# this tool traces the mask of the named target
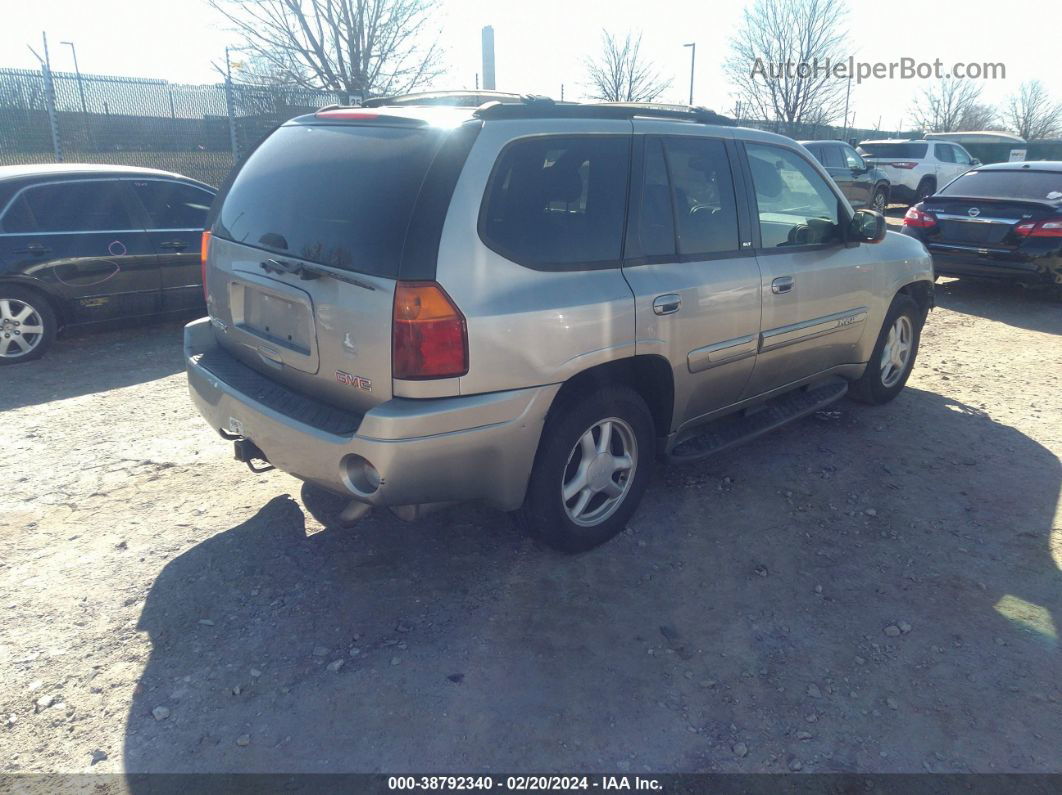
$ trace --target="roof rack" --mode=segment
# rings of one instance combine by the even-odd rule
[[[492,91],[481,91],[456,90],[450,91],[419,92],[415,93],[370,98],[363,102],[361,106],[368,107],[420,105],[459,106],[476,107],[491,102],[497,102],[505,104],[524,102],[524,97],[520,94]]]
[[[636,117],[663,118],[689,121],[696,123],[735,126],[735,121],[704,107],[653,103],[627,103],[613,102],[591,103],[559,103],[548,97],[533,95],[525,95],[520,103],[489,102],[479,106],[473,114],[480,119],[563,118],[629,119]]]

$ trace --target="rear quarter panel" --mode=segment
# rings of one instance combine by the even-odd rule
[[[472,394],[561,382],[589,367],[635,354],[635,311],[633,295],[618,267],[598,270],[540,271],[517,264],[490,249],[479,237],[478,220],[485,189],[495,161],[506,144],[521,137],[588,133],[631,135],[632,124],[625,120],[540,119],[531,121],[503,120],[485,123],[455,188],[440,243],[436,278],[467,318],[470,371],[460,379],[460,394]]]

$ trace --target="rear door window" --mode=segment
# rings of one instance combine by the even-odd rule
[[[205,190],[186,184],[160,180],[135,180],[131,182],[134,192],[140,200],[147,212],[151,229],[163,229],[180,230],[204,228],[213,196]]]
[[[828,168],[842,168],[846,166],[839,147],[831,145],[823,145],[823,159],[820,161]]]
[[[530,267],[546,269],[617,266],[620,258],[626,203],[631,136],[582,136],[542,136],[515,141],[502,152],[491,176],[480,219],[480,233],[486,244],[507,258]]]
[[[137,228],[131,217],[124,182],[116,180],[110,181],[94,180],[46,184],[29,188],[23,195],[40,232],[130,231]]]
[[[676,255],[676,244],[673,208],[667,167],[663,152],[662,142],[657,138],[652,138],[646,141],[644,176],[639,217],[639,233],[642,252],[647,257],[664,257]]]
[[[342,269],[397,279],[406,230],[425,175],[446,133],[439,128],[363,125],[298,124],[279,128],[255,150],[235,178],[223,201],[214,230],[215,234],[248,245]]]
[[[679,253],[683,255],[711,254],[738,250],[738,230],[736,206],[729,160],[723,141],[703,137],[665,137],[665,148],[671,180],[677,232]]]
[[[936,156],[939,161],[949,163],[954,163],[955,159],[953,150],[951,146],[946,144],[937,144],[935,148],[936,152]]]

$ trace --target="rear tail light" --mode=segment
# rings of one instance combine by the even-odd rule
[[[936,226],[937,220],[933,214],[925,212],[917,206],[912,206],[906,213],[903,220],[903,225],[907,227],[920,228],[928,228]]]
[[[442,288],[434,282],[399,282],[395,292],[393,310],[392,375],[397,379],[429,379],[461,376],[468,372],[468,351],[466,321],[461,312]]]
[[[887,163],[894,168],[907,169],[912,169],[916,167],[919,163],[912,161],[899,161]]]
[[[206,267],[212,234],[209,230],[202,232],[201,243],[201,277],[204,300],[209,301],[209,296],[206,275]]]
[[[1014,230],[1017,235],[1024,237],[1039,237],[1062,238],[1062,218],[1050,218],[1035,222],[1027,222],[1017,225]]]

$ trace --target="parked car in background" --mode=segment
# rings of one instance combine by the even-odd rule
[[[857,148],[866,160],[882,170],[891,184],[891,200],[901,203],[913,204],[935,193],[938,189],[971,168],[980,164],[960,144],[944,141],[912,140],[862,141]]]
[[[1049,285],[1062,292],[1062,161],[1039,161],[1022,163],[1002,163],[982,166],[966,173],[944,187],[937,194],[911,207],[904,219],[903,232],[923,242],[933,256],[936,274],[950,276],[1007,279],[1031,285]]]
[[[198,309],[203,305],[200,251],[202,233],[215,189],[177,174],[152,169],[104,165],[55,164],[0,167],[0,364],[12,364],[43,356],[60,329],[128,318],[161,316]]]
[[[883,171],[867,161],[851,146],[843,141],[825,140],[821,141],[800,141],[804,146],[824,167],[854,208],[868,207],[883,213],[889,202],[890,192],[890,182]]]
[[[537,98],[473,109],[428,107],[334,108],[291,120],[274,131],[239,168],[211,215],[205,274],[209,316],[186,326],[185,351],[191,397],[209,425],[234,444],[237,460],[265,462],[351,500],[341,519],[349,522],[376,504],[413,518],[427,505],[481,499],[510,512],[544,541],[567,552],[587,549],[623,530],[648,484],[654,460],[697,461],[849,395],[880,405],[901,392],[917,355],[919,333],[932,301],[932,263],[922,244],[886,230],[882,215],[852,208],[819,164],[791,138],[730,126],[710,111],[617,104],[563,105]]]

